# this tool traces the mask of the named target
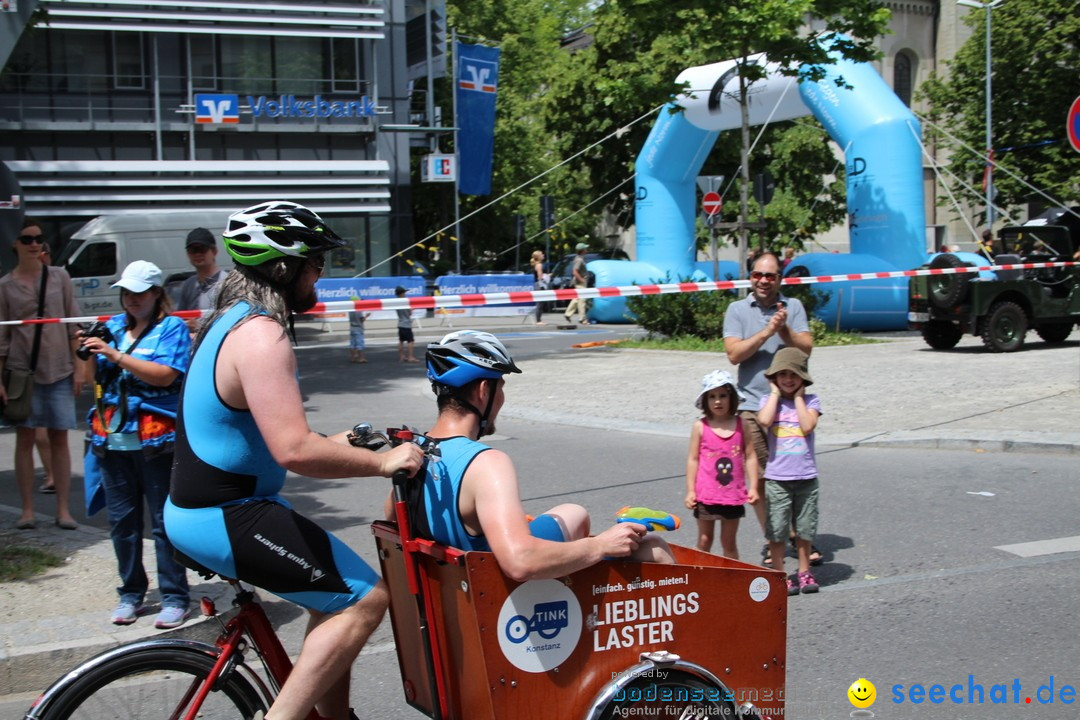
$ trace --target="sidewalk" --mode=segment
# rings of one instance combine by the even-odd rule
[[[865,447],[969,448],[979,452],[1023,451],[1080,454],[1080,346],[1075,337],[1063,346],[1049,348],[1032,335],[1026,351],[1003,355],[984,352],[978,339],[966,337],[953,352],[929,351],[918,336],[900,333],[881,344],[815,349],[809,365],[824,406],[817,447]],[[74,531],[62,531],[41,514],[36,531],[14,531],[19,509],[0,503],[0,544],[16,542],[48,549],[64,557],[66,563],[34,579],[0,586],[0,695],[40,691],[70,667],[107,647],[163,633],[152,628],[153,612],[128,628],[108,624],[108,613],[115,604],[115,561],[106,529],[85,525]],[[502,411],[506,417],[591,428],[685,436],[696,415],[693,406],[701,376],[714,369],[731,369],[725,358],[703,353],[644,351],[605,346],[522,360],[523,376],[515,376],[512,400]],[[457,318],[451,327],[428,317],[417,331],[418,347],[450,330],[475,327],[503,334],[512,348],[527,334],[560,332],[553,323],[541,328],[517,318]],[[347,325],[339,323],[326,333],[316,323],[299,327],[301,346],[345,346]],[[228,587],[220,582],[203,583],[192,573],[192,598],[210,595],[221,610],[229,606]],[[396,332],[389,322],[368,324],[367,342],[382,346],[396,344]],[[10,473],[14,433],[0,431],[0,466]],[[193,619],[175,634],[211,633],[216,626]],[[145,556],[152,577],[153,550],[148,541]],[[70,433],[74,449],[82,444],[78,433]],[[568,335],[568,344],[582,338]]]
[[[1049,347],[1034,339],[1024,352],[1004,354],[985,353],[979,339],[966,336],[954,351],[931,351],[916,334],[892,334],[886,343],[814,349],[808,366],[824,409],[817,430],[817,446],[965,447],[987,451],[1048,451],[1080,454],[1080,349],[1075,339],[1063,346]],[[526,365],[524,379],[515,382],[513,400],[502,412],[509,417],[603,429],[687,436],[695,414],[693,406],[701,376],[717,368],[737,372],[722,355],[687,352],[664,352],[604,347]],[[588,392],[580,391],[583,382],[588,382]]]

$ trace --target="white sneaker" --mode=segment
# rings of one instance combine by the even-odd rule
[[[113,612],[111,618],[111,622],[116,625],[129,625],[136,622],[138,615],[142,613],[144,608],[141,603],[135,604],[125,601],[121,601]]]
[[[162,629],[169,629],[178,627],[185,623],[190,614],[188,608],[174,607],[164,607],[158,615],[154,624],[155,628]]]

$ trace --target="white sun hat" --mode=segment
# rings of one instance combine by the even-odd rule
[[[745,396],[739,390],[737,385],[731,375],[727,371],[721,370],[715,370],[704,376],[701,382],[701,389],[695,401],[695,407],[699,409],[703,409],[703,400],[706,393],[713,389],[719,388],[727,385],[731,385],[740,402],[745,401]]]

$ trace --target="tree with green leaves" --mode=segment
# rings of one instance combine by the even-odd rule
[[[1001,166],[994,174],[995,205],[1006,210],[1030,202],[1041,204],[1075,204],[1080,196],[1080,154],[1070,147],[1066,134],[1066,114],[1080,91],[1080,19],[1075,0],[1006,0],[992,11],[991,29],[992,83],[992,136],[995,162]],[[920,97],[930,102],[929,122],[923,127],[926,134],[949,153],[949,170],[978,188],[985,170],[986,43],[984,11],[972,10],[964,20],[975,30],[943,72],[935,73],[920,89]],[[979,201],[979,209],[985,222],[985,209]],[[949,202],[944,196],[938,200],[943,206]],[[1032,185],[1053,200],[1036,193]]]

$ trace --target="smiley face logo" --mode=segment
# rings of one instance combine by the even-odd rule
[[[864,678],[858,678],[849,688],[847,693],[849,700],[854,707],[861,709],[869,708],[876,701],[876,688],[872,683]]]

